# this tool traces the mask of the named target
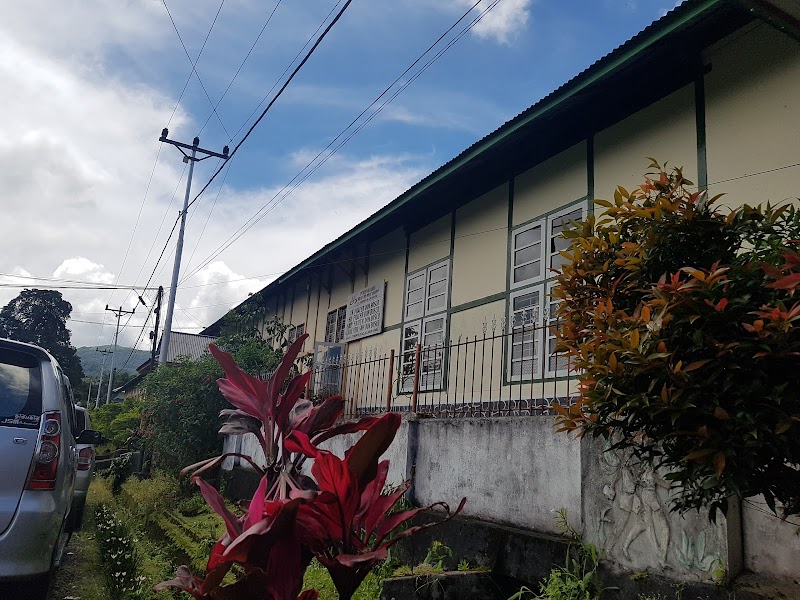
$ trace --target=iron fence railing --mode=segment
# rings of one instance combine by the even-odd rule
[[[356,351],[323,364],[313,364],[310,395],[319,399],[340,393],[345,399],[347,416],[409,411],[441,417],[511,416],[553,414],[552,402],[569,405],[577,394],[576,373],[566,356],[554,352],[555,346],[551,328],[544,326],[518,326],[509,331],[494,331],[485,326],[482,335],[463,336],[449,344],[426,347],[416,344],[386,353],[374,350]]]

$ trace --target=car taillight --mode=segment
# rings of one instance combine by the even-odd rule
[[[78,457],[78,470],[83,471],[89,470],[94,456],[94,450],[90,447],[80,449]]]
[[[41,438],[34,460],[34,467],[26,487],[30,490],[54,490],[56,483],[58,466],[59,450],[61,446],[61,416],[59,411],[45,412]]]

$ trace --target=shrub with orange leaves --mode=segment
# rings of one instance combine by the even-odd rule
[[[800,213],[794,205],[742,207],[730,211],[716,207],[720,198],[695,189],[678,168],[668,172],[653,160],[653,172],[637,190],[616,189],[613,201],[596,200],[597,213],[564,234],[572,241],[554,295],[561,299],[559,345],[580,372],[580,398],[571,408],[556,407],[560,430],[610,438],[614,448],[630,448],[640,459],[664,471],[673,485],[673,509],[710,508],[712,518],[719,508],[726,512],[728,496],[750,497],[762,494],[773,511],[800,515],[800,293]]]

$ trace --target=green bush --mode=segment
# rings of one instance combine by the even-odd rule
[[[218,432],[220,425],[219,412],[230,406],[217,389],[217,380],[225,375],[218,362],[209,355],[195,361],[185,360],[176,364],[160,366],[148,375],[144,383],[144,397],[142,411],[143,433],[148,449],[153,452],[153,465],[176,475],[184,466],[220,454],[222,442]],[[279,364],[282,355],[259,339],[238,337],[218,340],[218,345],[232,354],[237,362],[250,372],[269,372]]]
[[[786,514],[800,514],[800,303],[794,293],[800,288],[800,211],[791,205],[717,210],[716,199],[692,190],[678,168],[667,174],[654,162],[657,172],[636,190],[617,189],[613,202],[598,200],[605,213],[564,233],[572,241],[554,295],[561,299],[559,343],[580,375],[580,397],[572,408],[555,406],[562,429],[610,439],[614,448],[626,448],[655,468],[664,467],[664,477],[672,482],[676,509],[726,509],[728,496],[750,497],[762,494],[774,511],[779,500]]]
[[[119,493],[124,482],[129,478],[132,473],[133,467],[131,453],[126,453],[113,459],[106,473],[112,492],[115,495]]]
[[[162,472],[155,472],[150,479],[130,479],[123,483],[121,489],[120,499],[131,516],[143,525],[150,523],[157,515],[173,508],[178,504],[180,497],[179,482],[172,476]]]
[[[123,447],[130,437],[138,435],[141,423],[141,413],[142,401],[138,398],[128,398],[121,402],[112,402],[90,410],[91,427],[101,432],[109,441],[110,448],[114,450]]]

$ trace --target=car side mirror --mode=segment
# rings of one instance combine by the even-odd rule
[[[85,429],[78,437],[75,443],[82,444],[98,445],[102,443],[104,439],[102,435],[99,431],[89,429]]]

